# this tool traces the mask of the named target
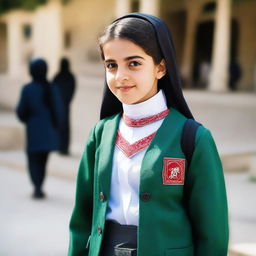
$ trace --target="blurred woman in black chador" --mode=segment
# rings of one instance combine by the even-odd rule
[[[226,256],[228,245],[228,217],[225,184],[221,162],[213,139],[209,130],[202,126],[197,127],[196,137],[193,137],[194,149],[190,164],[181,146],[181,141],[184,127],[193,117],[182,94],[179,74],[175,59],[174,47],[166,24],[159,18],[147,14],[134,13],[123,16],[109,25],[99,39],[99,43],[106,74],[105,91],[101,108],[101,119],[94,127],[89,135],[78,173],[75,205],[70,223],[70,235],[69,256],[87,255],[94,256],[119,256],[123,255],[144,256],[180,255],[185,256]]]
[[[75,78],[70,69],[70,63],[68,59],[66,58],[62,58],[60,62],[60,70],[58,74],[54,77],[53,82],[59,90],[60,92],[61,98],[63,102],[64,118],[64,122],[61,128],[60,129],[60,147],[59,152],[64,155],[68,155],[69,153],[70,135],[70,106],[72,99],[74,95],[76,85],[75,82]]]
[[[37,58],[31,61],[29,66],[32,82],[29,83],[23,86],[20,99],[16,109],[19,119],[26,124],[26,148],[29,174],[34,187],[33,198],[44,198],[45,195],[42,190],[42,187],[45,176],[47,159],[50,151],[57,150],[59,149],[59,137],[58,130],[62,123],[62,108],[59,94],[56,89],[48,82],[46,77],[47,71],[47,65],[45,60]]]

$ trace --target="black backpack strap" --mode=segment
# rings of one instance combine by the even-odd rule
[[[187,119],[187,120],[184,125],[183,128],[181,140],[181,147],[184,154],[186,158],[187,162],[187,169],[188,169],[190,164],[193,153],[194,152],[195,142],[196,133],[199,126],[201,126],[201,124],[192,119]]]

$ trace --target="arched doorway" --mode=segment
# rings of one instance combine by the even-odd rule
[[[204,89],[208,86],[209,73],[211,68],[213,46],[214,32],[214,21],[206,21],[198,24],[196,32],[196,39],[194,51],[192,77],[193,84],[193,88]],[[232,18],[231,27],[230,52],[230,75],[239,77],[239,67],[237,67],[238,44],[239,32],[238,24],[236,20]]]
[[[5,23],[0,23],[0,73],[4,73],[7,72],[7,27]]]
[[[241,77],[242,73],[240,65],[238,61],[238,48],[239,28],[238,23],[237,21],[233,19],[232,22],[232,26],[230,44],[230,56],[229,75],[229,89],[232,90],[237,90],[238,88],[238,83]]]
[[[214,26],[214,22],[212,21],[207,21],[199,24],[197,28],[196,35],[196,40],[194,52],[194,58],[192,74],[193,88],[206,88],[207,84],[207,80],[209,75],[211,62],[212,52],[213,42]]]

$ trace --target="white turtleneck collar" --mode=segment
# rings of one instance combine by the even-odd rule
[[[167,109],[166,99],[163,90],[160,90],[157,94],[145,101],[137,104],[122,104],[123,106],[124,114],[129,117],[134,119],[138,119],[157,114]]]

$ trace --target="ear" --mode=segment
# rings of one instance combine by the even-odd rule
[[[162,61],[157,65],[157,73],[156,75],[157,79],[161,79],[166,73],[166,63],[164,59],[160,60]]]

